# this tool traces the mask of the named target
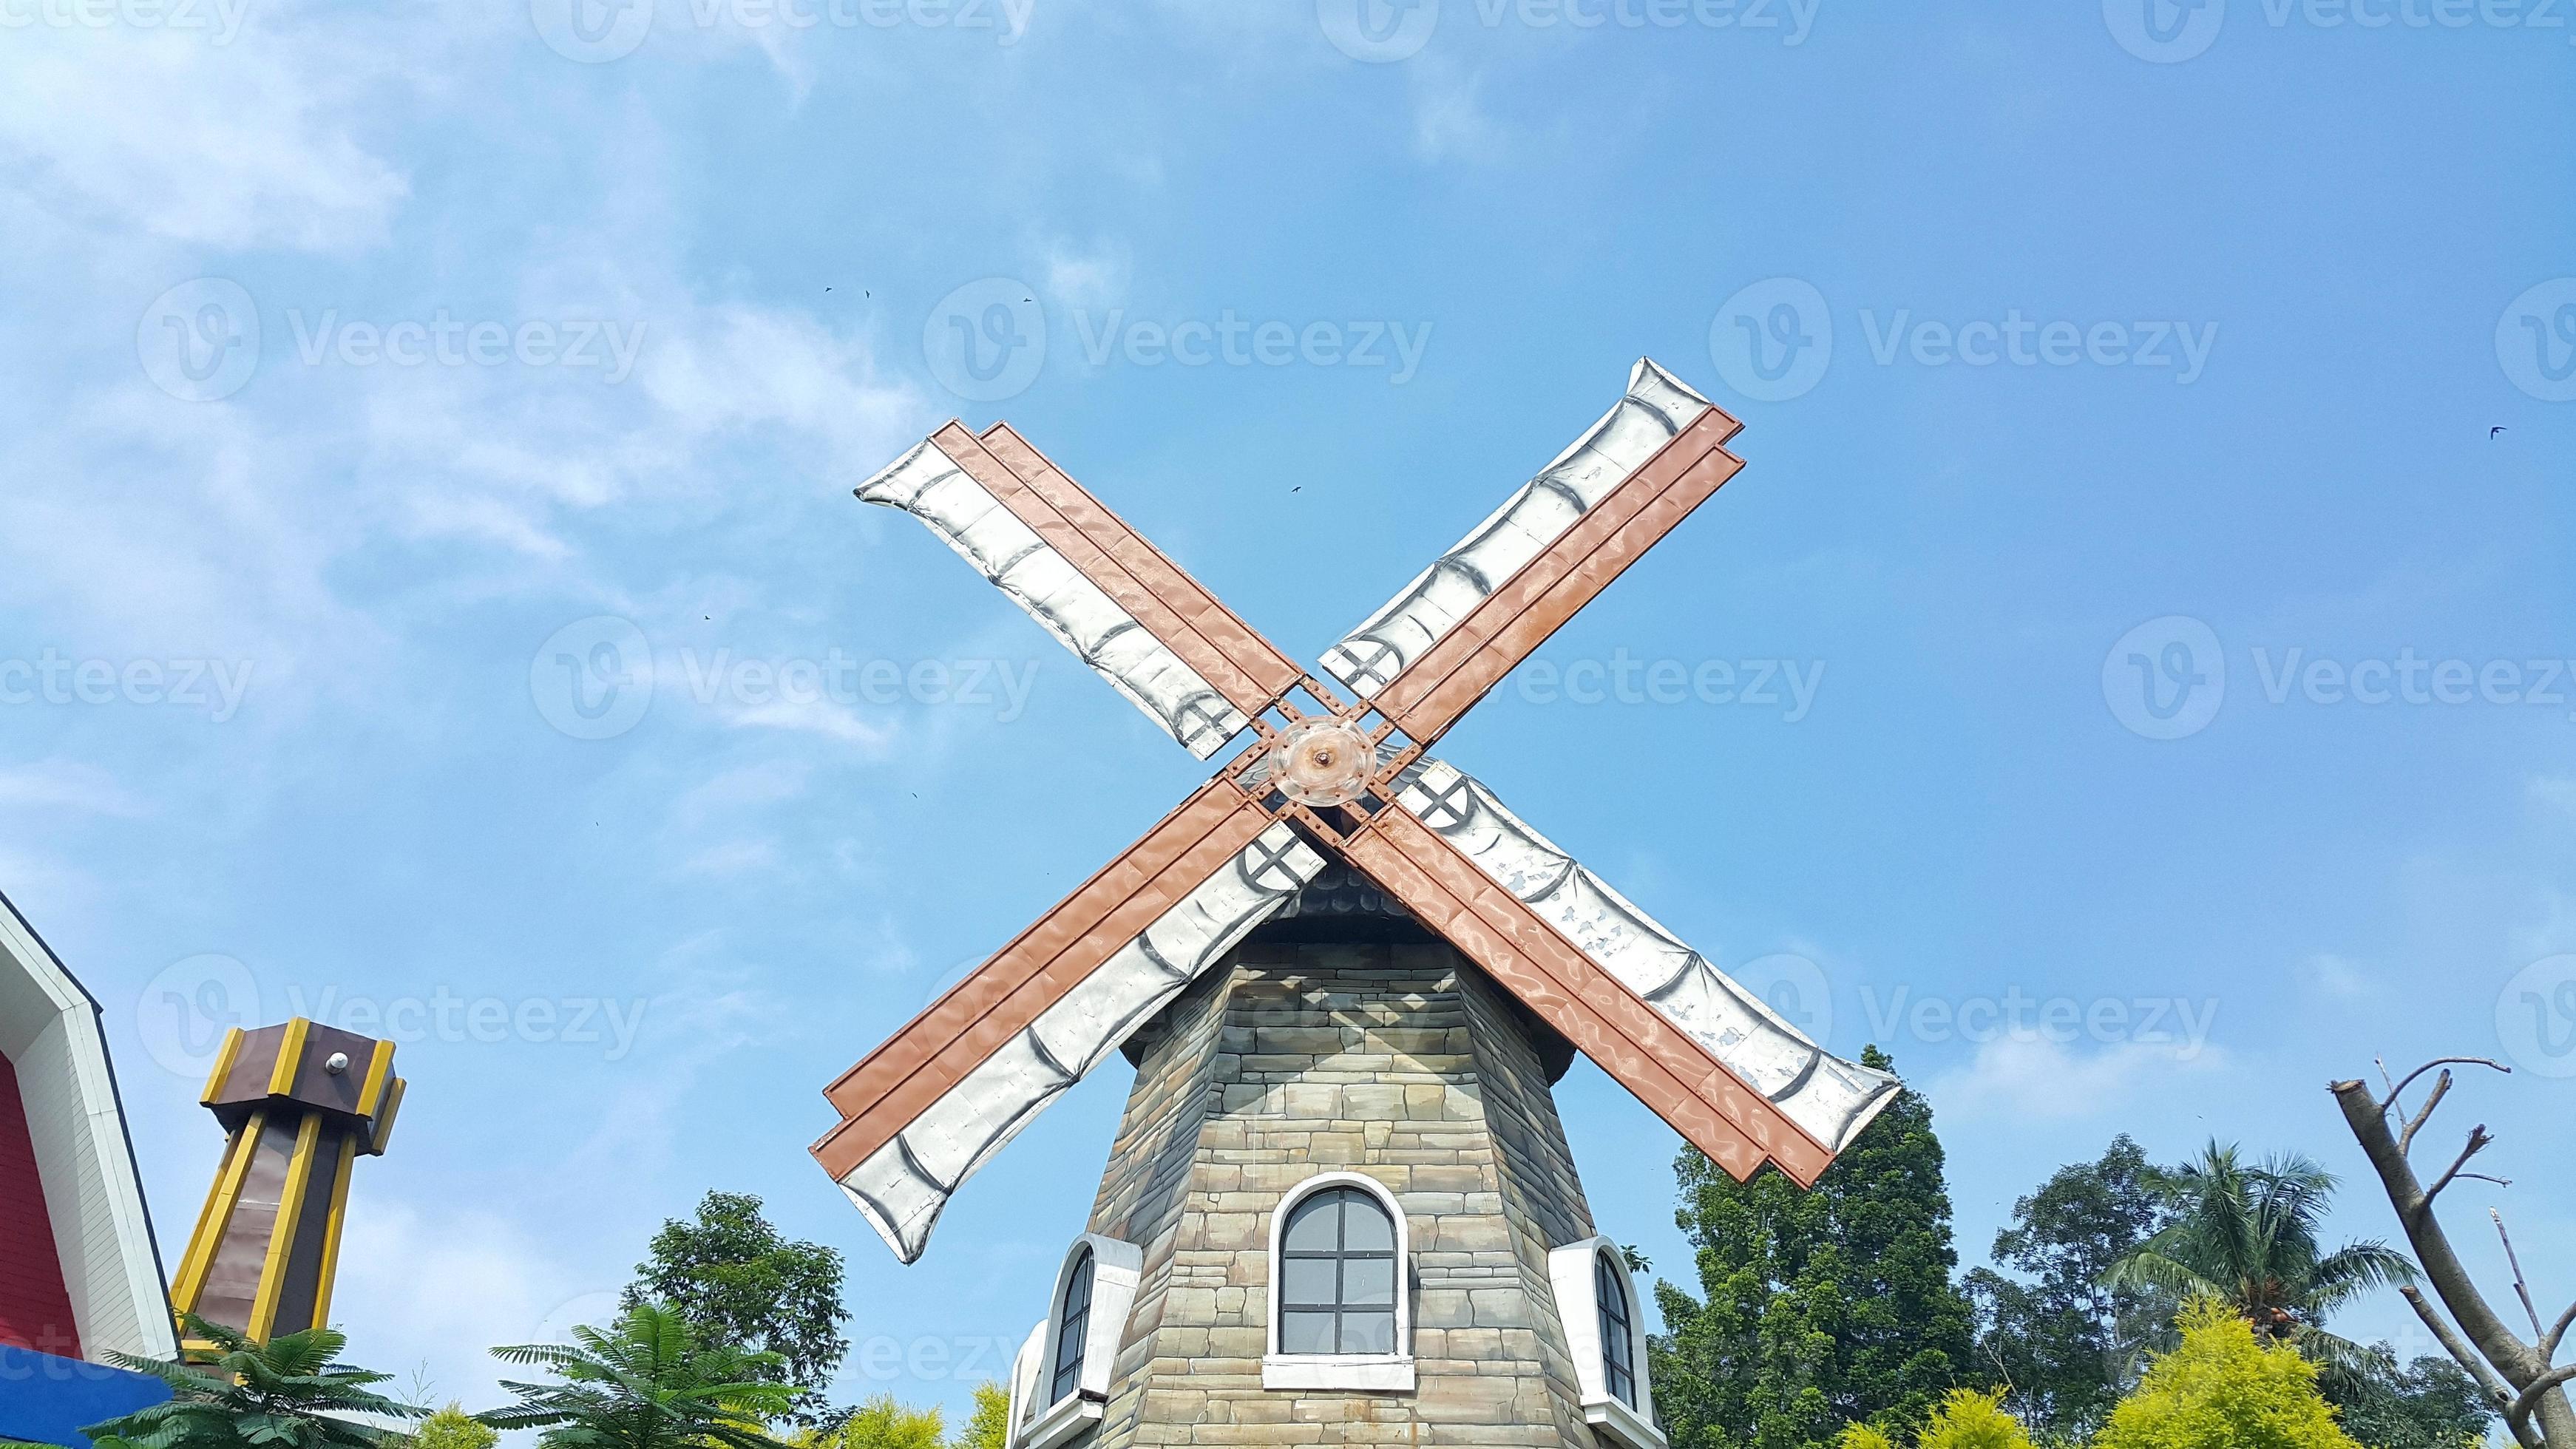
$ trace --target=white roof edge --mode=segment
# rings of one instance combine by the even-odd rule
[[[167,1284],[103,1026],[103,1009],[4,893],[0,891],[0,952],[53,998],[70,1052],[84,1119],[91,1127],[88,1148],[106,1192],[124,1285],[139,1332],[139,1341],[91,1343],[84,1328],[83,1351],[96,1358],[111,1348],[151,1357],[176,1357],[177,1343]]]

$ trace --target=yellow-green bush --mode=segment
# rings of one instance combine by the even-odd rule
[[[1957,1390],[1947,1395],[1936,1407],[1917,1441],[1916,1449],[2032,1449],[2032,1441],[2021,1425],[2000,1408],[2000,1395]],[[1893,1443],[1884,1433],[1869,1425],[1855,1424],[1846,1428],[1839,1440],[1839,1449],[1896,1449]]]
[[[2256,1340],[2249,1324],[2214,1301],[2201,1300],[2186,1306],[2178,1321],[2183,1336],[2177,1349],[2154,1360],[2138,1387],[2116,1407],[2093,1449],[2359,1449],[2317,1390],[2317,1368],[2286,1345],[2266,1346]]]

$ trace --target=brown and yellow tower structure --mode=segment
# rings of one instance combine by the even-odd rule
[[[406,1086],[393,1072],[395,1045],[298,1018],[276,1026],[229,1032],[200,1099],[230,1134],[224,1157],[172,1286],[173,1308],[240,1331],[255,1340],[326,1325],[353,1164],[360,1155],[382,1155]]]

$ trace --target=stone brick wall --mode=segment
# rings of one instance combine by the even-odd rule
[[[1097,1445],[1473,1446],[1477,1449],[1594,1449],[1545,1272],[1547,1249],[1593,1233],[1529,1019],[1444,944],[1250,944],[1188,991],[1131,1045],[1140,1069],[1089,1226],[1143,1249],[1143,1277],[1121,1343]],[[1316,1172],[1365,1172],[1396,1194],[1411,1230],[1416,1390],[1401,1395],[1264,1390],[1271,1218],[1282,1194]]]

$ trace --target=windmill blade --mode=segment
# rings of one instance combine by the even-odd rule
[[[1426,759],[1399,781],[1398,805],[1472,864],[1478,873],[1536,914],[1594,964],[1691,1038],[1830,1157],[1844,1147],[1903,1087],[1893,1075],[1833,1057],[1499,802],[1486,786],[1443,762]],[[1813,1180],[1790,1169],[1804,1185]]]
[[[826,1091],[845,1119],[811,1150],[904,1263],[918,1259],[948,1198],[1035,1116],[1323,869],[1325,860],[1289,826],[1269,821],[1228,782],[1211,782],[1162,823]]]
[[[998,425],[981,440],[953,421],[855,490],[861,500],[910,512],[1195,756],[1209,758],[1300,677],[1295,666],[1129,527],[1008,429]]]
[[[1517,664],[1743,466],[1721,447],[1742,425],[1646,358],[1638,360],[1623,396],[1605,415],[1492,515],[1323,657],[1325,671],[1423,744],[1434,740]]]

